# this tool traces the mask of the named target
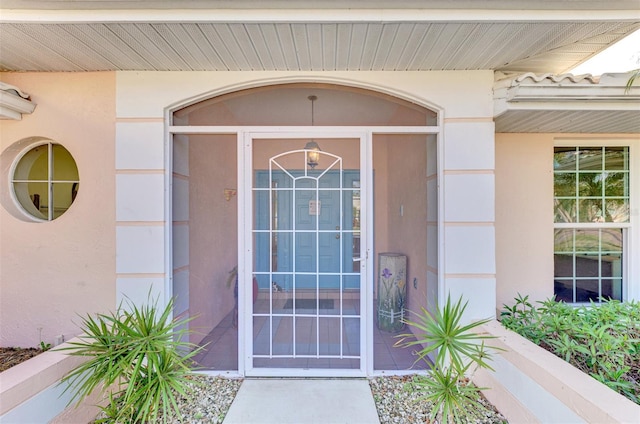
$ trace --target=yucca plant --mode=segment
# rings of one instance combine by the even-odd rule
[[[489,363],[491,356],[491,350],[501,350],[495,347],[485,345],[485,340],[495,338],[492,336],[477,334],[474,329],[489,322],[490,318],[462,325],[462,318],[467,305],[460,298],[454,305],[449,296],[443,308],[437,307],[433,314],[422,307],[420,313],[410,312],[416,320],[406,319],[406,324],[415,329],[415,333],[400,334],[396,347],[417,348],[414,353],[417,357],[416,361],[426,361],[431,369],[429,374],[415,377],[413,385],[415,389],[425,394],[419,398],[432,404],[430,420],[451,423],[466,423],[483,415],[487,407],[478,401],[480,397],[480,391],[486,389],[472,385],[471,378],[476,370],[480,368],[492,369]],[[428,356],[435,353],[435,361],[432,363]]]
[[[176,396],[188,396],[188,383],[192,364],[192,358],[199,350],[183,339],[189,334],[184,325],[191,319],[171,319],[174,302],[170,300],[163,310],[158,310],[157,300],[140,306],[128,301],[126,307],[120,306],[115,313],[83,317],[82,322],[84,333],[78,342],[71,342],[69,347],[62,349],[69,351],[69,355],[86,357],[90,360],[80,364],[61,380],[73,394],[71,402],[80,402],[95,390],[103,390],[107,404],[102,410],[105,417],[97,422],[122,423],[142,423],[163,421],[172,410],[179,415]]]
[[[626,84],[625,93],[628,93],[632,88],[635,82],[640,76],[640,68],[629,71],[630,75],[628,80]]]

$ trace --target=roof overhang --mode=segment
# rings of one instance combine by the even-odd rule
[[[494,85],[494,116],[497,132],[504,133],[523,132],[546,133],[640,133],[640,87],[634,86],[627,90],[626,85],[630,74],[605,74],[596,78],[590,75],[576,76],[570,74],[560,75],[527,73],[513,77],[496,72],[496,81]]]
[[[107,71],[111,70],[156,71],[350,71],[499,70],[505,72],[564,73],[640,28],[640,9],[636,0],[542,0],[534,2],[527,0],[402,0],[392,2],[379,0],[260,1],[256,0],[111,1],[105,0],[3,0],[0,12],[0,71]]]
[[[597,78],[561,75],[640,28],[640,8],[637,0],[484,0],[316,0],[131,0],[3,0],[0,10],[0,71],[34,72],[67,71],[418,71],[485,70],[499,71],[495,87],[495,123],[498,132],[575,132],[612,133],[640,132],[639,87],[625,93],[626,75]],[[20,103],[28,110],[30,101],[5,91],[1,98],[15,117]]]

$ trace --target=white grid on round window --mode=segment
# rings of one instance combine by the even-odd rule
[[[53,142],[49,141],[32,146],[22,154],[15,162],[11,176],[12,194],[18,206],[23,212],[36,221],[50,221],[59,217],[67,211],[75,199],[79,188],[79,179],[77,165],[68,150],[61,145]]]

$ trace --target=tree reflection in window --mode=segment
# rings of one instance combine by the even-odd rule
[[[554,155],[554,188],[555,222],[573,223],[578,222],[629,222],[629,174],[628,147],[573,147],[569,148],[556,148]]]
[[[556,228],[554,237],[555,249],[554,293],[558,299],[572,303],[593,301],[598,302],[608,298],[622,300],[624,249],[624,234],[628,227],[630,198],[629,155],[628,147],[556,147],[554,153],[554,208]],[[611,224],[619,224],[615,229]]]

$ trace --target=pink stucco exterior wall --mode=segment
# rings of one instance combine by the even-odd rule
[[[583,140],[610,140],[621,137],[627,138],[618,134],[496,134],[496,218],[497,308],[501,309],[504,304],[512,305],[517,294],[528,295],[532,301],[545,300],[553,295],[554,258],[553,253],[554,246],[553,233],[554,216],[553,211],[553,147],[556,139]]]
[[[40,342],[53,343],[58,335],[63,335],[67,340],[79,333],[78,315],[113,309],[115,302],[115,210],[114,205],[115,73],[2,73],[0,79],[30,94],[37,106],[32,115],[24,115],[22,121],[0,121],[0,153],[26,137],[38,136],[48,138],[65,146],[75,159],[79,170],[80,188],[75,203],[63,216],[52,222],[40,223],[22,221],[9,214],[4,208],[0,208],[0,346],[37,346]],[[3,201],[7,199],[5,182]]]
[[[496,248],[497,308],[501,309],[503,304],[512,305],[517,294],[530,295],[532,300],[543,300],[553,295],[553,160],[553,148],[554,136],[550,134],[496,134]]]

